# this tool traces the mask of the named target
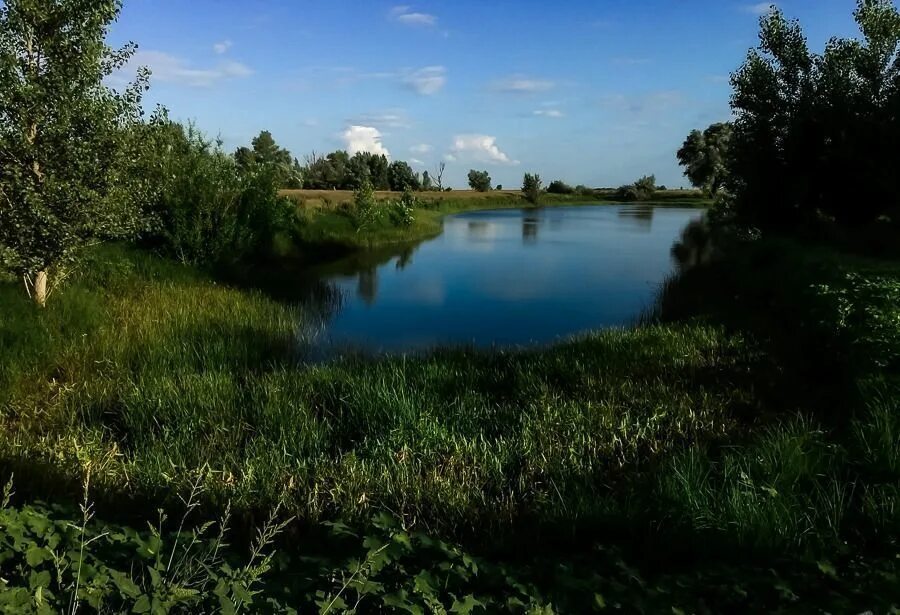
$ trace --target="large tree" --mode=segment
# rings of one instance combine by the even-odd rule
[[[401,192],[407,190],[419,190],[421,183],[419,177],[413,170],[408,163],[401,161],[395,161],[390,164],[388,172],[389,182],[391,190]]]
[[[830,39],[822,55],[811,53],[799,22],[787,20],[777,8],[761,19],[759,48],[751,50],[744,64],[732,77],[735,122],[730,147],[731,168],[727,180],[729,189],[735,196],[736,213],[747,222],[761,226],[787,226],[813,219],[823,212],[846,224],[865,223],[897,206],[896,170],[900,167],[900,116],[900,13],[892,0],[859,0],[854,16],[862,36],[856,39]]]
[[[136,229],[139,218],[130,201],[113,189],[130,126],[141,121],[140,97],[147,87],[148,71],[140,70],[136,82],[119,93],[105,86],[104,80],[124,66],[137,48],[132,44],[116,51],[105,44],[109,26],[120,14],[121,0],[6,0],[0,6],[0,252],[9,267],[25,280],[26,289],[38,304],[43,306],[57,279],[85,245],[105,237],[120,236]]]
[[[695,130],[690,133],[677,155],[680,165],[685,167],[685,175],[691,182],[694,187],[700,188],[715,197],[727,177],[728,149],[732,128],[730,123],[717,123],[708,127],[705,131]]]
[[[484,192],[491,190],[492,182],[490,175],[487,171],[478,171],[473,169],[468,172],[468,180],[470,188],[475,191]]]

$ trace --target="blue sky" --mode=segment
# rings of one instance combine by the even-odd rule
[[[262,129],[271,130],[277,141],[298,156],[342,148],[387,152],[392,158],[409,160],[421,172],[447,160],[446,183],[463,188],[468,168],[488,168],[495,182],[518,187],[525,171],[537,171],[545,178],[598,186],[616,186],[652,172],[661,184],[686,185],[674,155],[689,130],[730,118],[728,77],[756,42],[757,20],[768,4],[737,0],[405,0],[393,2],[351,0],[127,0],[111,38],[115,45],[131,40],[141,46],[135,61],[155,71],[147,104],[163,103],[177,120],[194,120],[202,130],[221,137],[229,149],[246,143]],[[778,5],[791,17],[800,17],[814,50],[820,50],[830,35],[854,36],[853,0],[785,0]]]

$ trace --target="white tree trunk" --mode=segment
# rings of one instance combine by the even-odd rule
[[[45,307],[46,305],[48,290],[48,275],[46,270],[41,270],[36,275],[34,283],[33,298],[36,304],[40,307]]]

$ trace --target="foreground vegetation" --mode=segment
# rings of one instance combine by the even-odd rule
[[[468,595],[489,605],[515,577],[525,590],[519,600],[577,609],[595,600],[696,609],[702,601],[723,606],[745,604],[754,582],[774,605],[820,600],[866,606],[890,605],[900,516],[900,426],[897,411],[897,301],[900,297],[900,266],[785,243],[746,244],[725,262],[694,270],[666,288],[657,324],[593,334],[549,349],[500,353],[448,349],[422,359],[349,357],[322,364],[303,363],[303,313],[256,293],[221,286],[197,271],[123,248],[97,253],[78,278],[45,312],[35,312],[11,285],[0,288],[4,312],[0,369],[4,425],[0,459],[5,474],[14,473],[21,498],[52,494],[78,502],[88,472],[97,515],[133,523],[148,504],[177,512],[199,480],[198,522],[231,509],[234,535],[244,536],[273,510],[300,524],[279,539],[282,565],[260,577],[278,579],[278,570],[316,563],[321,576],[288,592],[291,605],[337,593],[324,569],[351,571],[403,536],[386,561],[355,576],[378,581],[364,592],[364,604],[389,604],[403,588],[412,604],[429,604],[411,586],[421,571],[457,575],[441,567],[448,557],[477,557],[482,566],[454,580],[460,592],[434,594],[448,606]],[[369,539],[348,540],[340,556],[316,528],[338,518]],[[627,578],[595,571],[641,561],[653,560]],[[564,566],[551,579],[528,562],[537,555]],[[472,545],[467,552],[434,541],[430,536]],[[373,526],[369,520],[380,511],[391,515]],[[724,584],[710,596],[698,586]],[[584,545],[606,545],[601,556]],[[239,546],[227,556],[241,562]]]

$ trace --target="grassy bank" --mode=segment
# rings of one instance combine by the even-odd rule
[[[14,284],[0,285],[4,321],[0,322],[0,464],[4,476],[15,473],[19,498],[79,502],[87,473],[99,515],[135,522],[149,506],[177,511],[197,480],[202,488],[198,518],[216,517],[230,502],[235,528],[257,526],[272,508],[301,521],[284,540],[285,571],[300,566],[295,553],[312,556],[315,545],[298,537],[321,521],[340,519],[372,538],[346,556],[360,564],[386,544],[401,543],[389,561],[355,576],[386,584],[366,599],[380,604],[394,590],[425,601],[412,590],[419,572],[447,576],[447,559],[482,556],[480,575],[460,563],[468,577],[454,577],[440,598],[447,607],[471,593],[482,603],[505,595],[515,580],[528,589],[519,598],[582,611],[600,598],[648,608],[807,603],[888,606],[900,525],[900,420],[898,414],[900,264],[846,257],[831,250],[775,242],[741,248],[725,262],[689,273],[666,289],[660,322],[640,328],[600,332],[547,349],[512,352],[445,350],[421,359],[350,357],[314,366],[303,363],[302,311],[257,293],[224,286],[196,271],[124,247],[100,250],[44,312],[34,310]],[[324,557],[309,578],[325,597],[339,592],[353,565]],[[470,545],[467,553],[429,543],[436,536]],[[370,518],[387,511],[396,521],[371,527]]]
[[[472,210],[532,207],[520,191],[497,191],[483,192],[460,190],[430,193],[416,193],[418,205],[413,214],[414,222],[409,226],[397,226],[385,221],[360,231],[346,212],[353,202],[353,191],[287,190],[281,193],[297,203],[299,223],[297,229],[297,236],[302,246],[308,252],[338,253],[356,249],[417,242],[441,234],[443,216]],[[544,194],[540,206],[550,207],[555,206],[595,204],[616,204],[614,191],[597,190],[591,195],[574,195]],[[638,205],[664,205],[682,207],[708,207],[712,202],[697,191],[658,191],[653,201],[634,203]],[[377,192],[376,197],[383,201],[399,198],[399,193]]]

